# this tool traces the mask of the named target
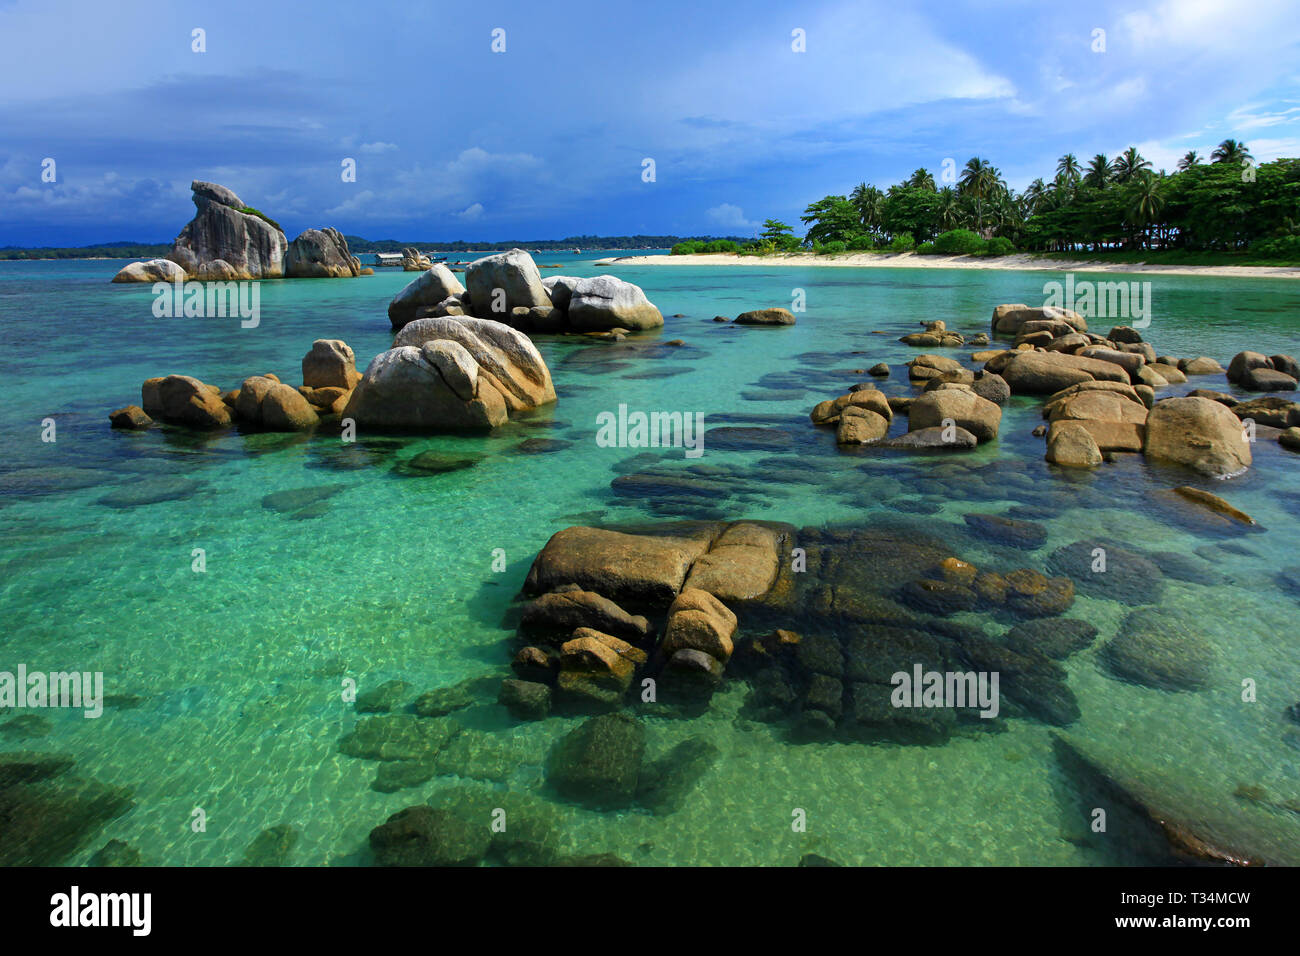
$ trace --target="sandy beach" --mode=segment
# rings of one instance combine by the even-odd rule
[[[962,256],[919,256],[913,253],[892,254],[854,253],[825,256],[801,253],[760,257],[720,253],[697,255],[666,255],[613,257],[596,261],[596,266],[617,265],[783,267],[917,268],[922,269],[976,269],[995,270],[1187,275],[1300,279],[1300,267],[1212,266],[1167,265],[1051,259],[1024,254],[993,258]]]

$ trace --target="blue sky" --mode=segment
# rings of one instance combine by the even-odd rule
[[[365,237],[447,240],[558,238],[578,234],[749,234],[769,215],[794,223],[807,203],[865,180],[887,186],[923,165],[939,177],[945,159],[988,158],[1016,188],[1051,174],[1061,153],[1113,155],[1134,144],[1160,168],[1230,136],[1245,140],[1258,161],[1300,154],[1300,16],[1294,0],[1152,0],[1146,3],[849,0],[801,4],[763,0],[718,4],[694,2],[364,3],[124,3],[0,0],[0,245],[77,244],[114,240],[169,241],[191,216],[190,179],[217,180],[282,223],[291,238],[305,227],[328,225]],[[341,181],[344,158],[357,160],[357,182]],[[57,182],[41,182],[41,163],[55,159]],[[206,53],[192,52],[193,29],[206,32]],[[492,52],[492,30],[505,30],[505,53]],[[644,158],[655,159],[655,182],[641,178]],[[806,52],[791,50],[795,29],[805,31]],[[1095,30],[1105,30],[1105,52],[1093,52]]]

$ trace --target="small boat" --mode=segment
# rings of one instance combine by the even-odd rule
[[[581,249],[577,248],[571,249],[571,253],[576,254],[581,254]]]

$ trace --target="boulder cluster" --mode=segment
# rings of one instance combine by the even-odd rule
[[[920,663],[927,669],[999,671],[1019,711],[1059,725],[1076,720],[1079,712],[1059,661],[1088,645],[1098,632],[1083,622],[1059,618],[1074,603],[1073,579],[1014,565],[979,569],[957,557],[938,539],[884,528],[800,529],[779,522],[671,522],[627,531],[574,527],[556,533],[535,559],[523,590],[533,598],[521,611],[514,677],[503,683],[499,700],[519,719],[541,719],[553,709],[619,711],[634,697],[638,709],[665,707],[697,714],[730,670],[750,683],[749,715],[765,720],[792,721],[796,735],[932,742],[945,739],[961,720],[980,719],[971,710],[914,712],[890,703],[891,675]],[[1046,537],[1040,525],[975,514],[972,531],[1031,550],[1041,547]],[[994,641],[978,629],[951,622],[950,615],[979,608],[1012,621],[1014,641]]]
[[[301,362],[303,385],[296,387],[283,383],[274,372],[248,376],[238,388],[225,390],[191,376],[175,374],[147,379],[142,385],[141,406],[126,406],[109,414],[113,428],[136,430],[150,427],[156,421],[201,430],[221,429],[238,423],[243,427],[265,431],[286,432],[310,430],[326,419],[338,418],[361,377],[356,371],[353,350],[343,340],[316,340]]]
[[[353,350],[341,340],[317,340],[302,361],[303,385],[294,388],[272,373],[253,375],[228,392],[186,374],[151,378],[142,383],[142,406],[127,406],[109,414],[114,428],[147,429],[155,420],[196,429],[217,429],[233,425],[269,431],[301,431],[313,428],[325,420],[352,420],[358,427],[379,431],[446,431],[490,429],[505,423],[511,414],[553,402],[557,399],[547,366],[528,337],[498,322],[469,319],[420,319],[401,330],[392,348],[375,356],[363,375],[357,372]]]
[[[173,282],[187,279],[225,281],[279,278],[355,277],[363,273],[360,261],[350,253],[346,240],[335,228],[308,229],[290,243],[278,224],[248,206],[232,190],[220,185],[196,180],[190,183],[197,215],[180,231],[167,258],[131,263],[118,272],[112,282]]]
[[[493,320],[525,332],[554,333],[570,332],[597,333],[614,337],[663,326],[663,316],[636,285],[608,275],[585,278],[552,275],[543,280],[533,259],[525,250],[515,249],[476,260],[466,269],[464,286],[450,269],[441,263],[433,264],[392,298],[388,310],[391,326],[398,331],[417,319],[467,316]]]

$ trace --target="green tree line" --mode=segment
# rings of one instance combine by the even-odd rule
[[[1187,152],[1174,172],[1158,171],[1132,146],[1114,160],[1100,153],[1084,164],[1072,153],[1059,158],[1052,180],[1036,179],[1021,193],[1009,187],[997,167],[975,156],[940,189],[929,171],[917,168],[907,180],[883,190],[863,182],[846,195],[828,195],[808,206],[801,217],[807,233],[801,241],[786,224],[770,219],[749,251],[777,251],[808,247],[823,251],[883,249],[997,255],[1019,249],[1047,252],[1169,250],[1200,252],[1248,251],[1258,257],[1300,259],[1300,159],[1281,159],[1256,166],[1245,144],[1229,138],[1214,149],[1206,163],[1195,151]]]

